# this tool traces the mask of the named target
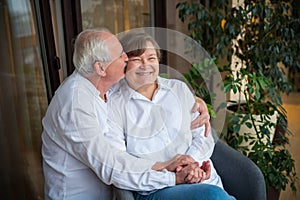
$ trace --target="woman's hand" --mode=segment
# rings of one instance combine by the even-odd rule
[[[194,163],[192,163],[182,168],[178,171],[176,173],[176,184],[183,184],[187,183],[187,179],[192,179],[193,176],[194,178],[194,173],[195,173],[194,171],[199,168],[199,164],[196,162]]]
[[[200,167],[206,174],[206,179],[205,180],[210,178],[211,172],[211,168],[210,161],[205,161],[201,164],[203,165]]]
[[[198,117],[191,122],[191,129],[194,129],[199,127],[203,125],[205,125],[205,136],[209,136],[208,135],[210,132],[210,117],[206,103],[200,98],[196,96],[195,97],[196,101],[192,109],[192,112],[196,112],[198,111],[200,113]]]
[[[190,171],[190,172],[186,178],[185,177],[185,182],[190,184],[195,183],[203,182],[204,180],[208,179],[205,171],[203,170],[199,167],[195,168],[194,170]]]
[[[196,163],[191,164],[182,168],[181,169],[176,171],[176,175],[178,172],[179,179],[181,182],[182,178],[182,174],[186,174],[186,178],[185,176],[184,181],[186,183],[192,184],[190,183],[197,183],[202,182],[205,180],[209,179],[211,174],[211,170],[210,161],[204,161],[202,164],[202,166],[195,166]],[[184,173],[181,173],[181,176],[179,175],[181,171],[182,172]],[[195,167],[192,167],[193,166]]]

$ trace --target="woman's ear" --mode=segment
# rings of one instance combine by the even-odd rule
[[[103,64],[104,63],[102,63],[98,61],[97,60],[94,64],[94,66],[93,66],[95,71],[98,75],[103,77],[107,75],[106,74]]]

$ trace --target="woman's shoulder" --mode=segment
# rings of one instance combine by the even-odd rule
[[[190,92],[190,89],[188,85],[182,80],[176,79],[171,79],[160,77],[159,76],[158,81],[159,83],[172,89],[175,89],[181,91],[185,91],[189,90]]]
[[[125,79],[122,79],[117,83],[110,89],[108,97],[109,101],[113,103],[113,104],[118,103],[118,104],[122,104],[127,101],[130,97],[132,92],[129,88],[129,87]]]

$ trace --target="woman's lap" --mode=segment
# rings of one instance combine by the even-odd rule
[[[134,195],[136,200],[166,200],[170,199],[175,200],[183,200],[181,199],[190,200],[235,200],[235,198],[231,196],[225,191],[224,190],[217,186],[206,184],[181,184],[183,185],[178,185],[171,187],[164,188],[157,191],[148,195],[142,195],[135,193]]]

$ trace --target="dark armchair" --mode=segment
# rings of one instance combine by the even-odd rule
[[[266,200],[266,191],[264,178],[259,168],[248,158],[219,140],[218,140],[215,147],[212,157],[213,162],[215,167],[223,182],[224,189],[230,194],[236,197],[237,200]],[[132,193],[130,191],[114,188],[115,194],[117,200],[134,200]]]

